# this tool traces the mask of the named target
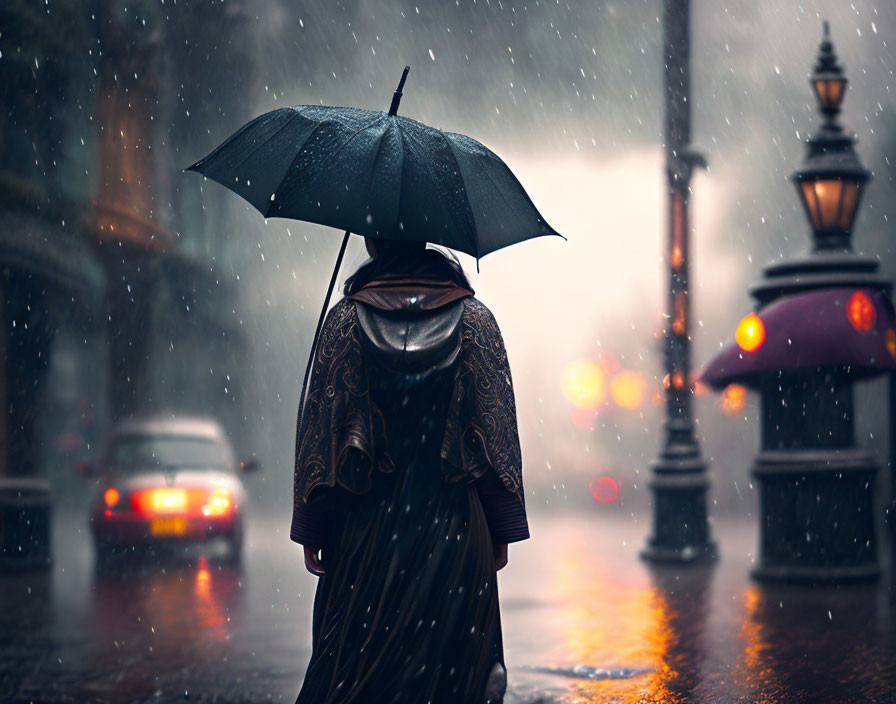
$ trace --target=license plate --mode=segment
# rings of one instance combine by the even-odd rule
[[[173,517],[160,517],[152,519],[150,526],[150,532],[153,537],[174,536],[184,536],[188,531],[188,524],[185,518],[177,516]]]

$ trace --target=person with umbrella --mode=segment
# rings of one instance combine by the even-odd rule
[[[315,336],[299,404],[294,475],[294,504],[290,538],[304,546],[306,568],[319,577],[313,608],[312,653],[297,704],[348,702],[456,702],[490,704],[502,702],[506,684],[496,573],[507,564],[507,544],[529,538],[512,380],[502,336],[492,313],[477,299],[459,262],[425,243],[452,247],[479,256],[533,236],[553,234],[507,166],[480,143],[461,135],[442,132],[396,115],[407,67],[388,113],[312,106],[275,110],[250,123],[192,168],[235,190],[265,213],[341,226],[346,233]],[[363,234],[370,258],[344,283],[344,297],[326,312],[349,232]]]

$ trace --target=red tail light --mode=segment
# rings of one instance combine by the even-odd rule
[[[136,512],[147,515],[166,514],[185,514],[190,513],[191,503],[195,506],[197,499],[201,501],[205,492],[198,490],[189,490],[181,488],[156,488],[134,492],[132,496],[132,506]]]
[[[151,516],[160,515],[178,515],[216,517],[229,515],[235,507],[231,493],[224,487],[219,486],[212,489],[188,488],[156,488],[138,491],[131,496],[132,509],[139,514]]]
[[[228,515],[233,509],[233,502],[229,491],[224,487],[217,487],[208,495],[208,499],[202,508],[202,515],[207,517]]]
[[[120,494],[115,488],[111,487],[105,491],[104,496],[104,501],[107,508],[114,508],[118,504],[120,499]]]

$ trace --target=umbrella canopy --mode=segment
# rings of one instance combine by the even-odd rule
[[[853,376],[861,378],[896,370],[896,334],[892,303],[881,292],[870,289],[834,288],[811,291],[779,299],[741,322],[741,326],[750,328],[746,339],[730,341],[701,373],[700,380],[719,390],[733,381],[757,388],[764,376],[785,370],[848,367]]]
[[[475,139],[424,125],[412,119],[387,113],[353,108],[305,105],[274,110],[254,119],[190,169],[216,181],[243,197],[266,217],[283,217],[326,225],[367,237],[433,242],[479,257],[517,242],[544,235],[558,235],[543,219],[515,176],[499,157]]]
[[[299,402],[297,443],[300,437],[307,384],[322,326],[350,233],[376,238],[431,242],[462,251],[479,258],[511,244],[544,235],[559,235],[545,222],[512,172],[495,154],[474,139],[427,126],[397,114],[409,67],[405,68],[387,113],[353,108],[305,105],[271,111],[249,122],[206,157],[188,168],[217,181],[246,199],[266,217],[283,217],[336,227],[345,232],[314,335]]]

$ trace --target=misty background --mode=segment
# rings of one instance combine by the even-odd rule
[[[207,273],[207,287],[191,291],[197,305],[224,320],[239,351],[208,366],[202,323],[187,346],[158,335],[147,352],[159,396],[221,417],[242,457],[255,452],[265,469],[247,485],[258,505],[285,510],[290,506],[296,412],[307,355],[342,233],[306,223],[264,218],[228,190],[182,169],[202,157],[251,118],[268,110],[298,104],[346,105],[386,110],[404,64],[412,67],[400,109],[403,115],[481,140],[508,163],[548,222],[568,239],[539,238],[490,255],[480,262],[459,254],[479,298],[493,311],[502,329],[512,370],[530,511],[575,509],[643,514],[650,498],[646,482],[661,439],[662,405],[656,405],[663,373],[660,340],[666,276],[662,260],[666,235],[662,135],[661,1],[515,2],[488,0],[445,2],[146,1],[120,4],[121,47],[153,45],[158,56],[147,77],[135,70],[134,84],[152,80],[155,98],[132,109],[152,112],[155,185],[152,214],[173,233],[169,250]],[[887,276],[896,276],[892,220],[896,216],[894,54],[896,6],[885,1],[692,1],[692,141],[710,163],[692,182],[692,253],[693,367],[698,371],[732,335],[735,325],[753,306],[746,287],[760,278],[763,265],[809,249],[809,227],[789,177],[804,159],[804,139],[820,124],[808,80],[826,18],[849,82],[841,123],[858,135],[857,154],[873,175],[854,228],[854,248],[880,257]],[[20,199],[4,203],[5,216],[30,208],[74,240],[90,238],[83,216],[100,189],[99,146],[103,126],[96,117],[97,67],[104,53],[95,3],[11,1],[0,13],[0,66],[9,113],[0,142],[4,169],[45,185],[32,205]],[[58,335],[46,382],[41,436],[51,438],[72,417],[90,417],[87,452],[94,451],[109,420],[103,346],[97,314],[88,325],[72,324]],[[697,427],[711,480],[711,514],[745,516],[754,512],[755,496],[749,472],[758,442],[756,398],[734,415],[725,415],[714,393],[696,398]],[[584,415],[563,393],[564,373],[579,359],[636,372],[645,380],[643,399],[631,410],[608,402]],[[857,441],[886,458],[884,382],[859,387]],[[65,494],[84,496],[70,453],[64,454],[48,439],[42,449],[44,471]],[[175,285],[156,300],[153,315],[162,327],[170,317],[195,315]],[[618,501],[600,505],[592,499],[588,483],[604,475],[622,483]],[[353,237],[339,283],[367,258],[361,238]],[[191,377],[214,376],[215,391],[206,398],[188,398]]]

